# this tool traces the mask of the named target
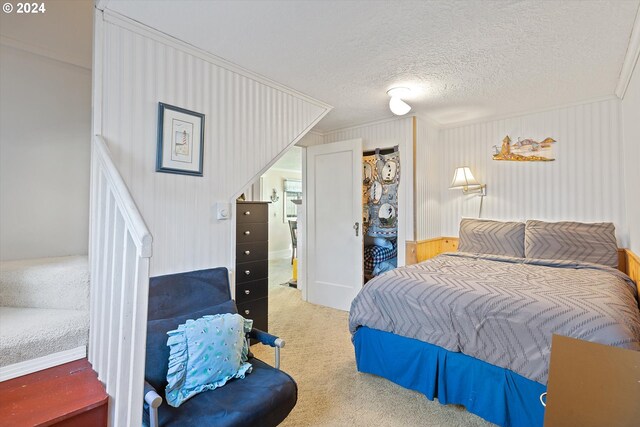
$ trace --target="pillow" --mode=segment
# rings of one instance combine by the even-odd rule
[[[176,326],[185,322],[189,319],[199,318],[203,316],[208,315],[227,313],[238,313],[234,300],[229,300],[220,304],[203,309],[192,313],[171,318],[152,320],[147,322],[147,336],[145,364],[145,380],[159,392],[166,388],[167,367],[170,351],[166,344],[167,340],[167,332],[176,328]]]
[[[618,261],[617,244],[614,225],[610,223],[548,222],[530,220],[526,223],[525,246],[525,254],[527,258],[551,259],[560,260],[570,260],[593,263],[610,266],[614,268],[618,268]]]
[[[491,220],[471,219],[465,219],[460,222],[459,241],[458,251],[465,252],[509,256],[523,258],[525,254],[524,245],[525,224],[520,222],[504,222]]]
[[[372,237],[367,235],[366,237],[365,235],[365,246],[379,246],[385,248],[392,249],[393,247],[393,243],[389,240],[382,237]]]
[[[244,335],[251,330],[253,321],[245,319],[238,314],[220,314],[218,315],[208,315],[196,320],[189,319],[175,330],[168,332],[169,338],[166,345],[170,347],[170,352],[165,395],[169,405],[177,407],[190,398],[201,392],[214,389],[223,386],[231,378],[244,378],[245,374],[251,370],[251,364],[247,363],[248,345]]]

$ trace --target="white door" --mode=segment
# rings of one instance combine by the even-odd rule
[[[363,285],[363,245],[361,225],[362,217],[362,139],[356,139],[309,147],[306,151],[307,189],[307,300],[312,303],[349,311],[351,302]]]

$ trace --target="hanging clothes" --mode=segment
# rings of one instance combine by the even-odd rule
[[[379,149],[372,155],[363,157],[363,224],[364,234],[373,237],[396,238],[398,225],[398,189],[400,177],[400,158],[397,145],[391,154],[380,154]]]

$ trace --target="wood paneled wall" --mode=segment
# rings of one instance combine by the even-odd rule
[[[455,251],[457,251],[459,238],[455,237],[440,237],[414,242],[407,242],[406,250],[407,252],[407,264],[412,264],[424,261],[434,257],[441,253]]]
[[[640,257],[634,253],[629,249],[625,249],[626,261],[626,273],[631,279],[635,281],[637,287],[639,298],[640,300]]]

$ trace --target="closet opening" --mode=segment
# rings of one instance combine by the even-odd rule
[[[362,195],[363,217],[362,223],[363,237],[363,259],[364,283],[379,275],[396,268],[398,264],[398,193],[400,178],[400,155],[398,146],[387,148],[381,148],[363,152],[363,172]]]

